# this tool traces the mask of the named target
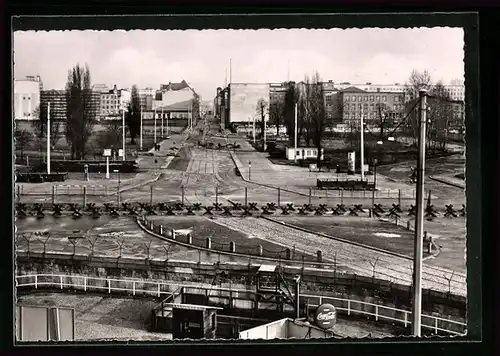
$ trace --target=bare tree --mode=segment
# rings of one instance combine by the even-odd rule
[[[260,116],[260,119],[261,137],[264,137],[265,121],[266,114],[268,110],[268,103],[262,98],[258,100],[256,108],[256,113],[259,118]]]
[[[419,125],[419,115],[418,110],[409,111],[414,107],[414,103],[419,99],[419,93],[420,89],[428,89],[428,90],[432,88],[432,82],[431,77],[428,71],[420,72],[413,70],[406,84],[405,95],[406,99],[406,109],[405,111],[409,113],[407,119],[406,126],[412,138],[414,143],[416,143],[418,139]]]
[[[16,129],[15,134],[14,132],[15,144],[16,149],[20,151],[21,158],[23,155],[24,157],[24,151],[31,141],[32,141],[33,137],[32,133],[26,130]]]
[[[314,145],[317,150],[317,166],[320,167],[321,163],[322,139],[323,138],[326,125],[326,118],[325,105],[323,96],[322,81],[318,72],[315,72],[312,78],[309,86],[310,88],[308,92],[309,96],[308,100],[310,104],[309,106],[310,112],[310,131]]]
[[[133,84],[131,91],[131,99],[128,105],[128,109],[125,116],[126,123],[128,127],[130,133],[131,139],[131,144],[134,145],[135,143],[135,139],[140,133],[141,107],[140,102],[140,98],[137,86]]]
[[[92,133],[93,127],[95,123],[96,112],[95,104],[92,97],[91,80],[90,72],[87,65],[84,67],[78,64],[69,70],[66,88],[67,113],[66,138],[71,147],[71,159],[81,159],[85,158],[86,149],[86,145]]]
[[[34,109],[33,113],[33,117],[35,117],[35,120],[31,121],[31,123],[35,133],[35,135],[39,142],[39,148],[41,152],[42,150],[43,142],[47,135],[48,106],[47,103],[42,103]],[[50,144],[53,149],[56,144],[62,136],[63,133],[61,129],[61,122],[56,120],[50,119]]]
[[[280,100],[276,100],[270,103],[269,116],[270,123],[276,125],[276,135],[279,135],[279,130],[284,120],[284,102]]]
[[[428,116],[427,145],[431,152],[435,153],[438,149],[442,151],[446,150],[448,128],[450,120],[452,120],[454,115],[451,97],[442,83],[443,82],[438,82],[433,87],[429,94],[428,107],[429,105]]]
[[[294,82],[288,82],[287,85],[287,91],[285,92],[284,109],[284,124],[287,130],[287,134],[289,138],[289,144],[294,144],[295,126],[295,106],[298,100],[298,93],[297,88]]]

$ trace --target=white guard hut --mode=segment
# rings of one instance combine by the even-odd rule
[[[296,151],[294,147],[287,147],[286,150],[286,157],[288,160],[303,159],[316,159],[318,154],[318,152],[317,148],[309,147],[298,147]],[[322,147],[321,152],[321,160],[324,160],[324,150]]]

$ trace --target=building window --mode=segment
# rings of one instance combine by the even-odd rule
[[[380,100],[380,96],[377,95],[376,97],[376,101],[379,102]]]
[[[368,109],[368,104],[364,104],[363,107],[366,112]]]
[[[397,95],[394,99],[395,102],[398,102],[399,101],[399,97]]]
[[[360,105],[358,107],[361,112],[362,109],[362,104],[358,104]]]
[[[349,104],[345,104],[345,110],[349,110]]]
[[[368,101],[368,96],[364,96],[364,101]]]
[[[370,97],[370,101],[374,101],[374,97],[372,94]]]
[[[352,96],[352,101],[356,101],[356,96]]]
[[[374,104],[372,104],[374,103],[370,104],[370,110],[374,110]]]
[[[387,99],[388,98],[384,95],[383,97],[382,95],[382,101],[384,101],[384,103]]]
[[[358,100],[361,101],[362,101],[362,96],[358,96]]]
[[[370,112],[369,115],[370,119],[373,119],[374,117],[374,112]]]
[[[297,150],[296,153],[296,157],[300,157],[300,150]]]
[[[306,154],[309,158],[311,155],[311,150],[307,150]]]
[[[317,150],[313,150],[313,156],[317,156]]]

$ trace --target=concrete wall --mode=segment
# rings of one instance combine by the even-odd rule
[[[259,99],[264,99],[268,106],[269,105],[270,95],[269,84],[252,84],[232,83],[230,86],[230,123],[252,123],[254,118],[258,120],[257,105]],[[269,121],[269,115],[266,113],[266,121]]]
[[[76,274],[89,276],[131,278],[176,281],[194,283],[199,285],[210,286],[217,271],[225,270],[230,276],[231,281],[220,286],[251,290],[255,289],[255,275],[259,265],[215,264],[184,261],[149,260],[130,258],[93,257],[89,260],[87,256],[54,254],[31,253],[29,258],[25,252],[18,251],[17,256],[17,274],[46,273]],[[411,310],[411,290],[409,286],[393,284],[372,278],[341,274],[335,274],[330,271],[318,269],[282,266],[282,274],[292,285],[295,274],[302,274],[301,294],[314,294],[362,301],[400,309]],[[433,291],[423,290],[423,312],[430,315],[434,313],[444,318],[448,317],[457,320],[466,320],[466,298]],[[367,305],[361,307],[352,303],[351,307],[356,307],[374,313],[376,307]],[[394,316],[396,312],[383,310],[378,311],[388,316]],[[319,304],[319,301],[310,301],[311,304]],[[347,308],[347,303],[341,307]]]

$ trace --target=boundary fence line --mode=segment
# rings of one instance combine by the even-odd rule
[[[173,295],[180,287],[193,288],[200,288],[195,286],[161,281],[148,281],[133,279],[125,279],[93,277],[78,275],[46,274],[28,274],[15,276],[16,288],[23,287],[33,287],[37,289],[41,287],[55,287],[61,290],[74,288],[89,291],[101,292],[106,291],[110,294],[114,292],[128,292],[135,296],[141,293],[157,297],[164,295]],[[301,294],[301,298],[312,299],[318,299],[319,305],[308,303],[309,306],[318,306],[326,302],[330,302],[340,311],[348,315],[357,314],[372,316],[377,321],[383,319],[400,323],[406,327],[410,325],[412,312],[405,310],[357,300],[309,294]],[[454,335],[465,335],[467,324],[463,322],[422,314],[422,328],[433,329],[434,333],[443,332]],[[212,285],[210,291],[226,291],[240,293],[248,293],[248,290],[223,288]],[[458,326],[462,331],[452,330],[451,325]],[[387,315],[384,311],[395,314],[393,316]],[[20,282],[24,279],[29,279],[23,283]],[[112,282],[117,284],[113,287]],[[94,282],[105,282],[100,284]]]

